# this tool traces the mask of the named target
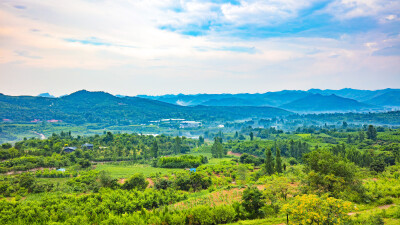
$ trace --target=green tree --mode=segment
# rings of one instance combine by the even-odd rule
[[[305,192],[317,193],[318,194],[323,194],[327,193],[332,196],[338,198],[342,198],[349,194],[348,197],[354,198],[353,201],[361,201],[364,196],[365,190],[360,179],[356,177],[357,168],[353,163],[349,163],[339,156],[333,155],[329,150],[317,150],[309,153],[304,156],[304,160],[305,164],[304,171],[307,174],[304,180],[305,184]]]
[[[366,131],[367,137],[367,138],[372,140],[376,140],[377,136],[377,132],[374,126],[373,125],[369,125],[368,128],[367,133]]]
[[[204,137],[203,136],[199,136],[199,143],[198,141],[200,147],[201,146],[204,144]]]
[[[259,189],[255,187],[248,187],[243,191],[242,200],[242,205],[245,209],[250,215],[251,218],[255,218],[261,216],[260,210],[265,204],[265,197]]]
[[[282,172],[282,167],[281,152],[279,148],[277,148],[276,151],[276,158],[275,169],[277,173],[282,173],[283,171]]]
[[[132,150],[133,152],[133,160],[136,161],[137,159],[137,151],[135,147],[134,146]]]
[[[143,174],[141,173],[137,173],[132,176],[132,177],[125,181],[125,182],[122,186],[123,189],[130,190],[132,189],[143,190],[141,191],[145,190],[149,183],[145,178]]]
[[[364,141],[365,137],[365,135],[363,131],[359,131],[358,135],[360,142]]]
[[[178,136],[176,136],[174,140],[174,153],[176,154],[180,154],[181,152],[181,147],[182,141],[180,137]]]
[[[151,150],[152,155],[154,158],[158,158],[158,153],[159,149],[158,148],[158,144],[156,140],[155,139],[152,145]]]
[[[250,132],[250,140],[253,141],[254,137],[254,136],[253,132]]]
[[[266,171],[268,175],[272,175],[274,172],[274,161],[271,150],[269,147],[266,151],[266,155],[265,166]]]
[[[217,158],[221,158],[227,154],[227,153],[222,144],[222,142],[221,138],[217,137],[215,137],[214,140],[214,142],[211,149],[212,157]]]

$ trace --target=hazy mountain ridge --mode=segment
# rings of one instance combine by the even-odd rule
[[[384,106],[400,106],[400,90],[394,90],[387,92],[377,96],[373,98],[366,101],[364,103],[377,105]]]
[[[185,107],[154,100],[136,97],[128,97],[120,98],[105,92],[91,92],[83,90],[58,98],[50,98],[26,96],[14,96],[0,95],[0,103],[3,107],[0,108],[0,118],[18,121],[47,120],[54,119],[77,124],[90,123],[100,123],[121,124],[140,123],[165,118],[182,118],[190,120],[231,120],[247,118],[253,116],[271,117],[282,116],[291,114],[291,112],[281,109],[269,107],[221,107],[205,106]]]
[[[365,90],[361,90],[346,88],[345,89],[335,90],[331,90],[311,89],[307,91],[295,90],[286,90],[275,92],[268,92],[261,94],[258,93],[254,94],[245,93],[237,94],[206,94],[186,95],[182,94],[174,95],[150,96],[142,95],[139,97],[167,102],[172,104],[185,105],[207,105],[230,106],[268,106],[279,107],[282,105],[290,103],[308,96],[316,95],[317,94],[325,96],[329,96],[333,94],[336,96],[348,99],[356,100],[358,103],[354,102],[356,105],[361,102],[374,105],[383,106],[378,102],[383,101],[389,101],[394,96],[390,95],[384,95],[387,93],[391,93],[394,91],[400,91],[399,89]],[[380,100],[375,103],[367,101],[382,96],[381,98],[388,98],[385,100]],[[365,104],[363,108],[370,108],[373,110],[380,107],[372,106],[365,107]],[[398,106],[399,104],[395,102],[394,106]],[[310,105],[317,103],[310,102]],[[310,101],[316,99],[310,98]],[[355,106],[356,109],[361,107]]]
[[[298,112],[338,112],[361,111],[366,111],[374,109],[376,110],[380,109],[380,107],[367,104],[359,102],[353,99],[345,98],[333,94],[330,95],[313,94],[286,104],[279,106],[282,108]]]

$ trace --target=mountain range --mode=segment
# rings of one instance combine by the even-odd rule
[[[188,120],[206,120],[210,121],[219,120],[232,120],[256,117],[269,118],[288,115],[293,113],[286,110],[273,107],[235,106],[195,106],[187,107],[155,100],[137,97],[117,97],[108,93],[102,92],[90,92],[85,90],[81,90],[72,94],[57,98],[25,96],[8,96],[0,93],[0,119],[25,122],[34,121],[57,120],[76,124],[91,123],[98,123],[121,124],[141,123],[166,118],[182,118]]]
[[[184,94],[155,96],[141,95],[137,97],[156,100],[166,102],[173,104],[188,106],[200,105],[211,106],[268,106],[286,109],[296,112],[308,113],[317,112],[342,112],[377,111],[385,109],[389,107],[400,107],[400,89],[364,90],[360,90],[347,88],[339,90],[331,90],[311,89],[307,91],[293,90],[286,90],[275,92],[268,92],[260,94],[207,94],[185,95]]]
[[[221,120],[225,121],[250,118],[269,118],[289,115],[295,113],[350,112],[370,112],[397,109],[400,105],[400,89],[386,89],[373,91],[352,89],[330,90],[311,89],[307,91],[295,91],[287,90],[276,92],[269,92],[261,94],[220,94],[174,95],[152,96],[143,95],[131,97],[119,95],[115,96],[105,92],[93,92],[82,90],[71,94],[56,98],[47,93],[36,96],[8,96],[0,93],[0,119],[6,119],[16,121],[59,120],[76,124],[89,123],[97,123],[124,124],[139,123],[166,118],[182,118],[188,120],[201,120],[214,121]]]

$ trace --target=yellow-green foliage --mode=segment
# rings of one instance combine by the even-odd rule
[[[304,195],[300,196],[296,196],[290,203],[283,205],[282,212],[286,213],[289,217],[289,224],[294,224],[344,224],[349,221],[350,217],[347,213],[351,210],[352,206],[350,202],[348,202],[330,197],[319,197],[316,195]]]

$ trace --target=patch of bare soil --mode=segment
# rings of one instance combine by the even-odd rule
[[[120,179],[118,181],[119,184],[124,184],[126,179],[124,178]]]
[[[236,156],[239,157],[243,154],[239,153],[233,153],[232,151],[228,151],[227,154],[230,155]]]
[[[154,185],[154,183],[152,179],[150,178],[145,179],[149,182],[148,188],[149,187],[153,187]]]

